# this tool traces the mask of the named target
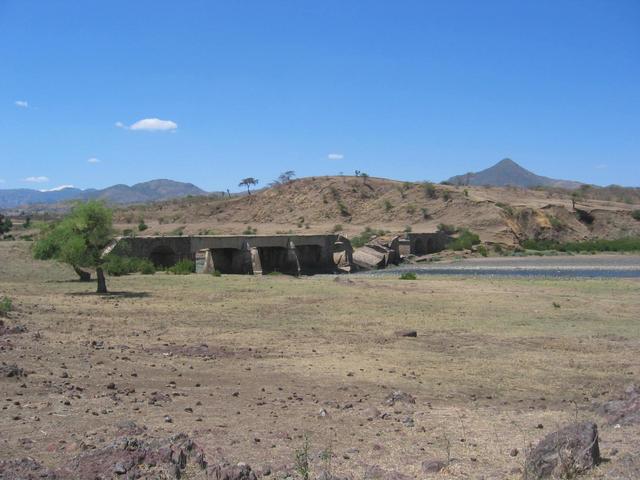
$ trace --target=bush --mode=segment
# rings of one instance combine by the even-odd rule
[[[467,229],[460,230],[458,238],[451,242],[448,246],[449,249],[456,251],[467,250],[471,249],[473,245],[476,245],[480,243],[480,239],[478,235],[474,233]]]
[[[437,225],[437,229],[438,231],[443,232],[449,235],[456,233],[458,230],[455,226],[447,224],[441,223]]]
[[[254,228],[250,226],[247,226],[245,230],[242,232],[244,236],[245,235],[256,235],[258,231],[257,228]]]
[[[486,257],[488,256],[488,252],[487,248],[483,245],[479,245],[477,248],[478,254],[479,252],[481,256]]]
[[[433,199],[437,198],[437,192],[435,187],[432,183],[428,182],[424,182],[424,189],[426,197],[429,198]]]
[[[141,274],[148,275],[155,274],[156,270],[155,266],[151,261],[147,260],[141,260],[140,262],[139,271]]]
[[[429,219],[430,217],[430,216],[429,212],[427,208],[421,208],[421,212],[424,219]]]
[[[147,230],[148,226],[145,223],[143,219],[141,219],[138,225],[138,230],[142,232],[143,231]]]
[[[640,210],[633,210],[631,214],[632,216],[635,220],[640,221]]]
[[[375,230],[370,227],[366,227],[364,231],[360,234],[356,236],[351,239],[351,243],[354,248],[358,248],[363,246],[370,241],[374,237],[384,235],[386,232],[383,230]]]
[[[137,258],[118,256],[119,255],[109,254],[106,258],[104,266],[104,269],[109,276],[120,276],[138,272],[145,274],[152,274],[156,272],[155,266],[153,264],[150,260]]]
[[[212,272],[212,276],[217,277],[221,277],[222,275],[222,273],[218,270],[217,269]]]
[[[408,226],[405,226],[404,231],[406,233],[411,233],[412,231],[412,227],[410,225],[406,225]]]
[[[384,208],[386,212],[390,212],[394,207],[390,200],[385,200],[384,203]]]
[[[195,264],[192,260],[184,259],[179,261],[173,266],[168,268],[167,271],[173,274],[183,275],[187,275],[195,272]]]
[[[336,224],[335,226],[334,224],[333,230],[332,228],[333,233],[337,233],[343,231],[343,225],[341,224]]]
[[[0,301],[0,317],[6,317],[9,312],[12,311],[13,307],[12,300],[8,297],[3,297]]]
[[[417,275],[413,272],[405,272],[398,278],[401,280],[417,280]]]

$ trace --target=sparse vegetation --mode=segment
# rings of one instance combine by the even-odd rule
[[[138,272],[145,274],[153,274],[156,270],[154,264],[150,261],[151,260],[131,257],[125,257],[113,254],[109,254],[105,259],[104,268],[108,275],[113,276],[120,276]]]
[[[386,199],[385,201],[384,199],[384,206],[385,212],[390,212],[392,209],[393,211],[394,206],[390,200]]]
[[[341,224],[335,224],[332,230],[333,233],[337,233],[343,231],[343,225]]]
[[[449,244],[447,248],[454,251],[469,250],[473,247],[472,246],[480,244],[480,239],[478,235],[474,233],[467,229],[460,229],[458,232],[458,237]]]
[[[255,228],[251,226],[247,226],[243,232],[241,233],[244,235],[256,235],[258,232],[257,228]]]
[[[386,232],[383,230],[377,230],[370,227],[366,227],[365,230],[358,235],[353,237],[351,240],[351,243],[354,248],[358,248],[363,246],[370,241],[375,237],[384,235]]]
[[[633,210],[631,214],[632,218],[638,221],[640,221],[640,209],[636,209],[638,210]]]
[[[138,225],[138,230],[141,232],[147,230],[148,227],[144,221],[145,220],[141,218]]]
[[[478,245],[477,249],[478,253],[480,253],[481,256],[486,257],[488,256],[488,252],[487,248],[483,245]]]
[[[0,317],[6,317],[11,310],[12,312],[13,306],[13,304],[11,298],[4,296],[0,301]]]
[[[429,212],[427,208],[421,208],[421,211],[423,219],[429,219],[430,217],[430,216]]]
[[[444,233],[448,235],[451,235],[457,232],[458,230],[455,226],[443,223],[441,223],[437,225],[437,230]]]
[[[430,182],[424,182],[423,187],[427,198],[433,199],[437,198],[437,192],[436,188],[434,184]]]
[[[180,275],[187,275],[195,272],[195,263],[191,260],[186,259],[182,259],[172,266],[167,269],[169,273]]]
[[[309,480],[311,471],[310,469],[311,467],[310,463],[311,457],[311,448],[309,439],[308,435],[304,434],[303,443],[301,447],[294,452],[295,472],[300,476],[301,480]]]
[[[221,271],[216,269],[212,272],[212,276],[215,277],[221,277],[222,275]]]
[[[530,239],[523,241],[521,245],[525,249],[542,251],[549,250],[554,250],[562,252],[633,252],[640,251],[640,237],[628,237],[615,240],[598,239],[575,242],[559,242],[554,240]]]
[[[412,272],[404,272],[406,273],[402,273],[399,278],[401,280],[417,280],[417,276],[416,273]]]

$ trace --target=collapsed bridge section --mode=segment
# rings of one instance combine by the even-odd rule
[[[278,272],[296,275],[303,274],[349,272],[353,265],[351,241],[340,235],[258,235],[254,236],[175,236],[119,237],[108,250],[118,255],[149,259],[158,267],[165,268],[173,265],[180,260],[187,259],[196,261],[196,273],[210,273],[216,270],[229,274],[267,274],[273,272]]]

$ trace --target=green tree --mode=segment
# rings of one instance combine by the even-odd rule
[[[259,180],[252,177],[247,177],[249,178],[242,179],[239,184],[238,186],[246,186],[248,194],[251,195],[250,188],[252,186],[254,186],[258,184]]]
[[[12,228],[13,227],[13,223],[9,217],[4,217],[1,213],[0,216],[0,234],[8,233]]]
[[[107,293],[106,282],[104,277],[102,252],[111,240],[113,236],[112,219],[112,212],[100,201],[89,201],[85,203],[78,203],[65,218],[43,231],[40,239],[34,244],[33,253],[34,257],[40,259],[57,259],[72,266],[82,279],[87,279],[88,275],[80,268],[95,268],[98,282],[97,293]]]

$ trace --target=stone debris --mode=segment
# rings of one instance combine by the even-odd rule
[[[32,458],[0,461],[0,478],[5,480],[56,479],[76,478],[96,479],[119,478],[151,480],[160,479],[175,479],[186,478],[206,480],[257,480],[256,476],[249,465],[242,463],[235,465],[226,463],[215,465],[209,465],[201,448],[193,442],[188,435],[182,433],[166,439],[156,440],[149,440],[132,437],[121,437],[106,447],[81,453],[61,467],[54,470],[48,469]]]
[[[606,417],[608,425],[629,425],[640,424],[640,387],[632,383],[626,388],[623,395],[618,399],[609,401],[603,404],[600,408],[600,413]]]
[[[394,405],[398,402],[404,403],[415,404],[416,400],[413,396],[400,390],[396,390],[389,394],[385,399],[385,403],[390,406]]]
[[[601,461],[598,440],[598,430],[596,424],[586,421],[569,425],[544,437],[526,457],[524,477],[528,480],[532,480],[552,478],[571,478],[592,468]]]

